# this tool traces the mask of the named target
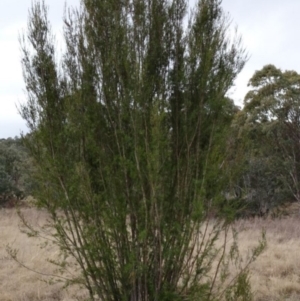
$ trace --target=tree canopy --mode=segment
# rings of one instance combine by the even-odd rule
[[[258,195],[257,185],[261,186],[260,198],[265,194],[264,202],[267,202],[271,207],[289,199],[293,199],[300,200],[299,178],[299,167],[300,159],[299,155],[300,131],[299,123],[300,119],[300,76],[297,72],[288,70],[284,72],[273,65],[267,65],[255,73],[249,82],[250,90],[245,97],[243,110],[236,116],[233,126],[238,130],[240,139],[243,140],[247,148],[245,157],[248,161],[248,166],[245,173],[250,176],[249,172],[252,166],[255,177],[253,180],[252,186]],[[259,162],[258,166],[255,162]]]

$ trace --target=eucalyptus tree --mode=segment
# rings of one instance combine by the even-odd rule
[[[261,176],[256,177],[256,181],[261,183],[258,185],[267,193],[265,198],[275,202],[286,201],[284,198],[291,198],[291,194],[296,200],[300,201],[300,186],[299,179],[300,156],[299,152],[300,142],[300,75],[294,71],[283,71],[277,68],[273,65],[267,65],[255,73],[249,82],[250,90],[245,97],[244,101],[245,105],[243,110],[236,119],[235,123],[239,128],[240,133],[248,142],[248,148],[252,155],[252,162],[256,160],[260,160],[259,166],[265,170]]]
[[[221,271],[226,265],[225,255],[213,246],[221,231],[225,232],[225,242],[228,234],[228,221],[224,219],[216,223],[212,231],[208,231],[207,216],[212,203],[220,197],[226,176],[223,172],[224,149],[220,150],[221,133],[228,116],[229,103],[225,95],[244,65],[246,58],[239,36],[231,40],[228,31],[229,24],[218,0],[200,0],[188,17],[187,1],[181,0],[100,0],[83,0],[79,10],[67,10],[64,19],[64,33],[66,49],[59,64],[45,3],[35,2],[30,12],[27,34],[21,37],[23,73],[27,91],[27,102],[19,109],[30,130],[30,134],[24,140],[36,164],[36,176],[40,183],[35,195],[38,205],[48,210],[51,216],[50,224],[55,230],[54,239],[66,256],[72,257],[81,272],[81,278],[76,280],[84,284],[93,300],[97,296],[102,300],[214,300],[218,297],[232,300],[243,294],[249,299],[246,274],[242,272],[230,282],[225,281],[227,273]],[[218,263],[215,270],[211,269],[214,261]]]

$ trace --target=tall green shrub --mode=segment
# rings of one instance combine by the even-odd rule
[[[216,296],[239,296],[241,290],[235,288],[246,278],[235,277],[226,290],[221,289],[227,273],[220,273],[224,266],[226,241],[219,250],[214,246],[222,230],[228,235],[228,224],[225,219],[210,227],[207,218],[211,205],[220,197],[225,177],[222,166],[225,156],[218,143],[225,123],[228,100],[225,95],[245,63],[245,55],[238,38],[232,41],[227,36],[228,22],[221,8],[221,0],[200,0],[187,21],[187,3],[182,0],[100,0],[83,0],[79,11],[71,10],[66,11],[64,31],[66,50],[59,65],[44,3],[35,2],[30,13],[27,36],[21,38],[23,54],[22,62],[27,92],[27,103],[20,108],[31,134],[23,138],[37,165],[37,178],[40,183],[35,195],[38,205],[48,210],[51,216],[50,224],[55,230],[54,239],[66,256],[72,257],[80,269],[83,283],[93,301],[96,296],[103,300],[216,300]],[[211,269],[214,262],[219,262],[214,274]]]

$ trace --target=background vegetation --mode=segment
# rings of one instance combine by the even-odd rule
[[[13,200],[20,200],[31,193],[34,185],[30,174],[33,169],[33,165],[31,160],[27,151],[23,145],[20,138],[16,137],[14,138],[0,139],[0,203],[3,207],[7,205]]]

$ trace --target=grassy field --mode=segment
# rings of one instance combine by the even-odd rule
[[[57,248],[50,244],[42,249],[41,244],[42,239],[29,238],[27,235],[21,232],[21,221],[15,209],[0,209],[0,301],[69,301],[78,300],[78,295],[80,298],[80,292],[75,288],[66,291],[62,289],[62,283],[57,283],[53,284],[53,278],[47,275],[56,274],[55,266],[46,260],[56,259],[59,253]],[[44,224],[47,218],[45,213],[31,208],[22,209],[27,220],[31,222],[34,226],[39,226]],[[23,267],[10,257],[6,250],[7,244],[13,249],[18,249],[18,258],[21,262],[25,263],[28,268]],[[38,273],[31,271],[32,270],[37,271]]]
[[[62,289],[62,283],[50,284],[50,277],[42,274],[53,274],[54,266],[46,260],[57,258],[58,250],[50,245],[45,248],[41,248],[36,239],[31,239],[21,232],[19,227],[20,223],[19,217],[14,209],[1,209],[0,215],[0,301],[62,301],[81,300],[80,289],[72,288],[67,291]],[[292,216],[279,219],[265,219],[257,218],[249,220],[240,220],[235,224],[239,232],[239,246],[242,254],[246,254],[248,250],[255,246],[261,234],[261,230],[265,228],[267,235],[267,247],[263,253],[251,266],[251,280],[254,293],[254,301],[279,301],[286,300],[293,301],[300,300],[300,218],[296,216]],[[25,208],[24,212],[28,220],[37,225],[42,225],[46,219],[46,214],[31,208]],[[19,250],[18,258],[31,269],[43,273],[39,274],[23,267],[10,258],[6,251],[8,243],[11,247]]]

